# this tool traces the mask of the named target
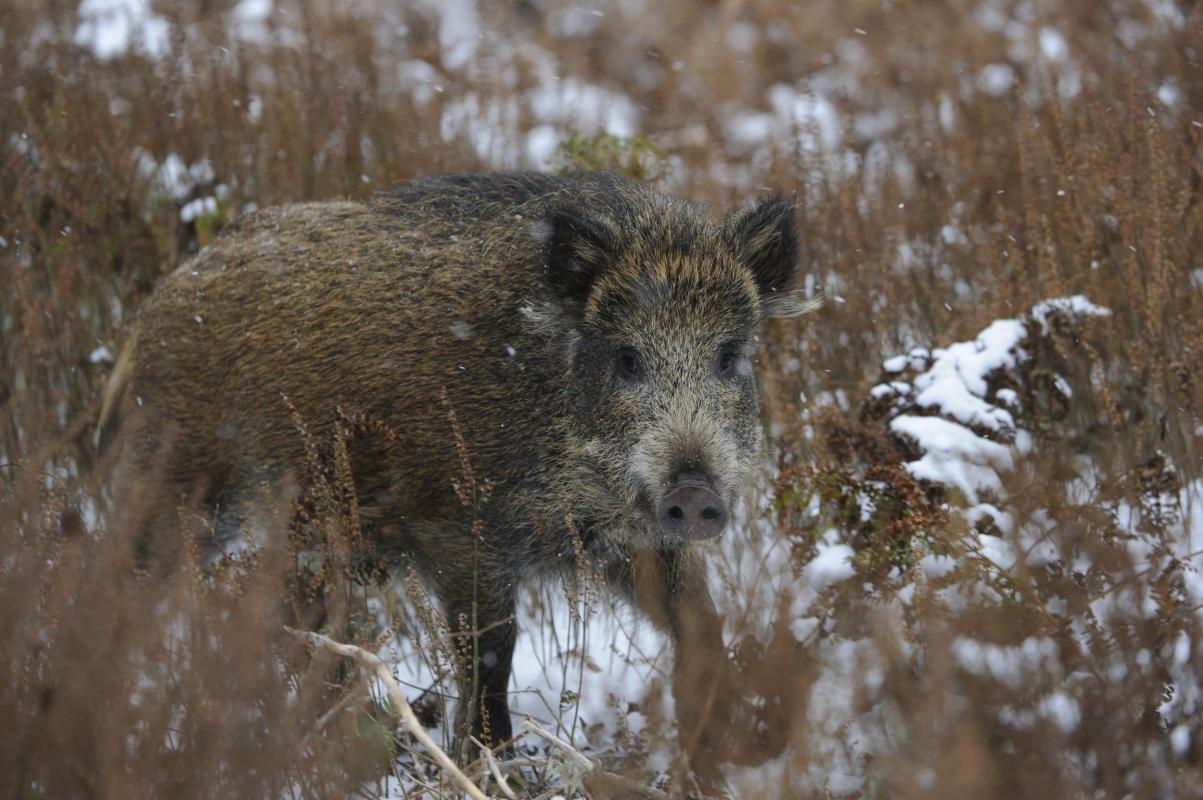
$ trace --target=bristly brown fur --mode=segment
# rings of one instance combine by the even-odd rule
[[[441,600],[449,622],[471,636],[475,666],[459,724],[502,741],[510,734],[504,694],[515,633],[512,621],[515,585],[527,575],[571,570],[576,554],[565,518],[574,518],[586,548],[623,590],[674,631],[703,643],[721,665],[721,643],[699,568],[685,543],[665,541],[648,511],[678,474],[703,473],[728,504],[735,504],[763,457],[763,438],[749,354],[761,319],[798,313],[792,286],[797,257],[792,202],[774,198],[717,224],[699,208],[605,173],[570,178],[519,173],[485,176],[453,176],[404,184],[368,202],[295,205],[256,213],[167,278],[146,305],[105,397],[105,424],[116,401],[145,412],[147,425],[128,453],[129,475],[166,454],[166,478],[180,496],[202,490],[220,514],[218,534],[242,527],[255,514],[249,489],[304,474],[307,437],[331,435],[343,413],[380,422],[399,437],[359,436],[346,444],[359,506],[373,510],[369,533],[384,559],[414,563]],[[646,377],[635,390],[615,378],[612,353],[624,347],[638,352]],[[484,476],[491,490],[464,502],[464,475]],[[742,366],[720,381],[715,364],[726,352]],[[633,569],[637,557],[652,567]]]

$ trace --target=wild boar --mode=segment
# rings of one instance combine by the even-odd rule
[[[380,421],[400,435],[357,450],[351,463],[359,505],[374,510],[367,532],[383,558],[411,563],[424,577],[474,664],[462,676],[456,731],[499,744],[512,736],[506,695],[515,640],[515,593],[522,580],[571,572],[581,550],[616,589],[676,638],[675,692],[683,740],[697,767],[712,767],[725,718],[718,702],[726,654],[695,542],[719,536],[765,455],[753,360],[760,323],[811,309],[794,287],[798,257],[793,200],[776,195],[716,222],[701,208],[605,172],[568,177],[512,173],[442,177],[405,183],[366,202],[308,203],[261,211],[226,232],[165,280],[147,301],[107,389],[101,418],[105,429],[137,408],[145,423],[127,450],[132,472],[156,467],[178,498],[201,490],[221,529],[236,529],[248,513],[249,489],[302,471],[307,454],[293,412],[317,436],[342,412]],[[456,498],[465,458],[491,489],[482,503],[466,504]]]

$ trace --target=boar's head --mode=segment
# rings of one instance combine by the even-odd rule
[[[599,209],[563,207],[552,212],[542,226],[548,281],[569,332],[564,352],[571,405],[568,424],[578,454],[595,485],[592,514],[610,517],[605,534],[638,546],[670,546],[718,536],[729,523],[731,511],[764,458],[764,442],[753,362],[760,323],[767,318],[797,316],[813,307],[794,290],[798,255],[793,200],[776,196],[716,223],[695,207],[653,194],[645,204],[616,218]]]

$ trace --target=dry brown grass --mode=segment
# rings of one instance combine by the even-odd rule
[[[805,611],[819,632],[798,640],[789,598],[734,625],[734,651],[750,694],[765,698],[765,737],[745,749],[787,753],[770,771],[742,773],[735,784],[750,796],[838,794],[837,783],[805,776],[831,764],[830,741],[847,748],[865,797],[1193,797],[1203,787],[1199,616],[1179,559],[1183,488],[1203,477],[1203,214],[1202,13],[1191,2],[791,2],[779,0],[663,4],[656,13],[608,8],[584,37],[554,34],[575,7],[557,0],[481,6],[485,35],[466,67],[448,61],[434,13],[417,6],[309,1],[279,3],[263,43],[230,38],[231,3],[157,4],[171,26],[170,51],[156,61],[134,53],[103,61],[74,42],[76,4],[16,0],[0,7],[0,545],[0,787],[11,796],[342,796],[391,772],[417,793],[442,779],[363,699],[323,685],[331,670],[280,636],[292,551],[281,546],[207,572],[190,556],[170,576],[137,576],[132,549],[137,507],[93,514],[110,464],[96,461],[89,443],[97,393],[110,366],[88,358],[101,343],[114,352],[152,284],[250,206],[368,194],[407,177],[519,165],[525,132],[540,122],[523,95],[539,83],[544,53],[557,74],[626,93],[639,111],[639,134],[666,155],[653,174],[662,188],[727,208],[764,186],[798,193],[805,270],[830,301],[805,321],[772,323],[762,350],[763,383],[782,467],[749,536],[787,543],[799,576],[828,529],[857,546],[857,579],[828,588]],[[1017,522],[1042,525],[1056,557],[1002,571],[981,553],[952,493],[918,483],[900,466],[912,457],[868,398],[883,356],[970,339],[993,319],[1019,317],[1038,300],[1081,292],[1114,314],[1085,326],[1063,321],[1028,344],[1034,360],[1012,376],[1035,447],[997,501]],[[775,85],[815,86],[845,122],[840,153],[799,150],[789,129],[750,149],[730,129],[731,119],[767,108]],[[848,678],[861,722],[828,736],[815,719],[832,642],[843,636],[865,667]],[[306,530],[334,542],[357,528],[332,442],[330,476],[311,497]],[[444,136],[443,114],[468,95],[511,127],[482,155],[465,132]],[[1052,648],[1056,655],[1012,680],[966,660],[966,640],[998,648]],[[138,162],[171,156],[212,167],[179,197],[163,190]],[[1063,33],[1077,74],[1034,56],[1044,26]],[[646,780],[648,739],[624,735],[613,765]],[[985,65],[1010,63],[1015,85],[997,95],[974,88]],[[215,212],[183,223],[180,206],[227,186]],[[1058,692],[1074,700],[1080,720],[1066,727],[1041,709]],[[1127,593],[1152,599],[1153,615],[1129,602],[1102,618],[1098,601]],[[955,568],[930,578],[918,564],[927,553],[956,555]],[[400,61],[426,61],[437,88],[398,75]],[[525,792],[557,786],[554,770],[536,769]],[[985,7],[1025,22],[1019,29],[990,25]],[[437,670],[453,660],[434,639],[429,658]],[[648,732],[669,727],[650,700]],[[878,502],[867,520],[856,503],[869,490]],[[1186,749],[1171,746],[1170,727],[1189,731]],[[867,762],[859,754],[866,739],[884,742]],[[1053,386],[1057,374],[1072,385],[1072,398]],[[282,501],[279,531],[291,525]]]

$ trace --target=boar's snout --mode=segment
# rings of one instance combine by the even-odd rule
[[[726,505],[714,491],[711,483],[698,475],[682,475],[662,499],[657,510],[657,522],[662,533],[671,538],[691,540],[703,540],[718,536],[724,529],[729,519],[729,512]]]

